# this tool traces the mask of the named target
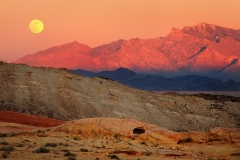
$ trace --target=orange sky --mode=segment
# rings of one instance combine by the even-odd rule
[[[77,40],[79,42],[93,47],[120,39],[141,38],[152,38],[162,36],[166,36],[170,31],[173,26],[180,29],[184,26],[192,26],[201,22],[205,22],[236,29],[240,29],[240,0],[150,0],[41,0],[37,1],[33,0],[0,0],[0,60],[9,61],[15,60],[27,54],[31,54],[50,47],[67,43]],[[28,25],[32,19],[39,19],[43,21],[45,27],[42,33],[38,34],[33,34],[29,29]]]

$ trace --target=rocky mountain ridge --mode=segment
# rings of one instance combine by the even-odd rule
[[[143,40],[143,39],[136,38],[128,40],[120,40],[107,44],[93,48],[74,42],[64,45],[47,49],[32,55],[28,55],[15,61],[15,63],[23,63],[35,66],[55,67],[56,68],[62,67],[70,69],[82,69],[97,72],[105,70],[114,70],[121,67],[130,69],[138,73],[157,74],[161,74],[165,76],[176,75],[196,74],[209,76],[207,75],[225,80],[229,79],[240,80],[240,75],[238,74],[240,70],[240,65],[239,61],[240,55],[240,31],[211,24],[203,23],[199,23],[198,25],[191,27],[185,27],[181,30],[174,27],[169,34],[165,37],[152,38]]]

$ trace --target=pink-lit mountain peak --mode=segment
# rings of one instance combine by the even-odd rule
[[[37,54],[41,55],[44,54],[55,53],[57,54],[62,52],[58,52],[61,51],[65,51],[69,50],[67,51],[71,50],[72,52],[77,51],[81,52],[82,51],[89,52],[92,48],[86,45],[80,43],[76,41],[74,41],[72,42],[58,46],[55,46],[41,51],[36,53]]]
[[[184,27],[181,31],[185,33],[190,35],[195,36],[198,38],[203,39],[207,39],[211,40],[213,39],[220,38],[231,37],[238,41],[240,41],[240,36],[239,38],[240,31],[229,28],[218,26],[219,25],[210,24],[202,22],[203,23],[199,23],[199,24],[192,27]]]
[[[121,48],[121,46],[125,41],[126,43],[126,40],[120,39],[119,40],[106,44],[104,44],[100,46],[96,47],[91,50],[90,55],[93,57],[97,57],[103,54],[105,54],[105,55],[110,53],[115,52]]]
[[[76,41],[73,42],[58,46],[56,46],[43,50],[31,55],[27,55],[22,58],[18,59],[15,63],[24,63],[28,64],[32,66],[40,66],[53,67],[60,68],[58,67],[72,68],[76,68],[80,67],[78,65],[79,61],[84,60],[88,62],[85,64],[89,64],[89,62],[91,62],[90,58],[88,54],[92,49],[92,48],[86,45],[80,43]]]
[[[134,38],[129,40],[119,40],[93,48],[86,46],[75,41],[74,42],[44,50],[32,55],[28,55],[16,61],[16,63],[24,63],[35,66],[40,66],[63,67],[70,69],[77,69],[79,68],[92,71],[113,70],[122,67],[130,69],[136,72],[155,73],[163,73],[167,72],[182,73],[194,73],[199,72],[208,74],[222,72],[235,72],[240,70],[240,65],[238,61],[240,57],[240,31],[211,24],[203,23],[198,23],[200,24],[190,27],[185,27],[182,29],[173,28],[167,37],[162,37],[147,39]]]

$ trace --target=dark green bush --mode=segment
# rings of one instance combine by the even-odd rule
[[[120,160],[120,158],[115,155],[111,155],[112,156],[109,158],[114,159]]]
[[[12,146],[8,146],[6,147],[2,147],[1,146],[0,151],[4,151],[5,153],[9,153],[14,150],[14,147]]]
[[[70,151],[66,149],[64,149],[60,151],[64,152],[68,152]]]
[[[147,146],[146,142],[143,141],[139,144],[146,145]]]
[[[0,133],[0,137],[7,137],[7,133]]]
[[[79,140],[78,137],[74,137],[73,139],[75,140]]]
[[[7,158],[8,156],[6,153],[2,153],[2,158]]]
[[[69,157],[76,157],[76,154],[72,153],[69,151],[67,151],[64,155],[64,156]]]
[[[88,149],[82,148],[79,150],[82,152],[88,152]]]
[[[17,135],[19,134],[13,132],[9,135],[12,137]]]
[[[45,146],[46,148],[48,146],[53,147],[57,147],[57,144],[55,143],[46,143]]]
[[[150,156],[152,153],[153,152],[147,151],[146,154],[148,156]]]
[[[35,150],[35,153],[49,153],[50,151],[50,150],[44,147],[40,147],[39,149]]]
[[[5,141],[2,141],[0,144],[4,145],[8,145],[9,143]]]
[[[23,144],[20,144],[18,143],[14,146],[19,147],[23,147]]]
[[[38,129],[37,133],[41,133],[43,131],[39,130]]]

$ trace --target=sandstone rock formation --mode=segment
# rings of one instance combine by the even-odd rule
[[[132,160],[137,159],[145,160],[172,159],[239,159],[240,155],[240,129],[218,128],[214,128],[204,132],[189,131],[187,132],[174,132],[155,125],[142,122],[131,119],[108,118],[103,117],[99,118],[93,118],[70,121],[58,126],[49,128],[42,128],[16,124],[17,123],[8,123],[0,122],[0,153],[11,159],[66,159],[69,157],[82,160],[103,159],[128,159]],[[30,117],[31,121],[37,117]],[[18,122],[22,122],[20,118]]]
[[[211,24],[203,23],[199,23],[198,25],[191,27],[185,27],[181,30],[174,28],[171,31],[166,37],[162,37],[147,39],[145,40],[136,38],[125,41],[126,40],[120,40],[94,48],[89,47],[76,42],[71,43],[41,51],[32,55],[28,55],[15,61],[15,63],[24,63],[34,66],[57,67],[64,67],[70,69],[82,69],[92,71],[114,70],[121,67],[127,68],[136,72],[146,73],[177,74],[181,75],[183,74],[196,73],[204,75],[209,75],[228,80],[228,78],[235,78],[235,80],[240,80],[239,74],[237,74],[240,70],[240,65],[239,61],[240,55],[240,31]],[[225,75],[229,75],[226,79]]]
[[[81,137],[94,138],[121,139],[127,139],[136,138],[143,141],[147,141],[153,143],[163,144],[168,145],[178,144],[191,142],[200,143],[206,143],[214,141],[219,141],[231,143],[240,143],[240,129],[216,128],[210,129],[207,133],[193,131],[183,132],[176,132],[165,129],[153,124],[149,124],[139,121],[131,119],[106,118],[102,117],[100,118],[93,118],[77,120],[71,121],[64,124],[56,127],[54,131],[58,131],[70,133],[81,136]]]
[[[0,62],[0,108],[2,109],[49,117],[64,120],[69,120],[85,118],[102,117],[130,118],[160,126],[169,129],[177,131],[185,131],[190,130],[201,131],[205,131],[211,128],[218,127],[239,128],[240,116],[239,101],[229,101],[207,100],[197,96],[161,94],[134,89],[123,85],[117,82],[97,77],[93,78],[89,78],[74,74],[65,69],[43,68],[44,67],[37,68],[24,65],[9,64]]]

